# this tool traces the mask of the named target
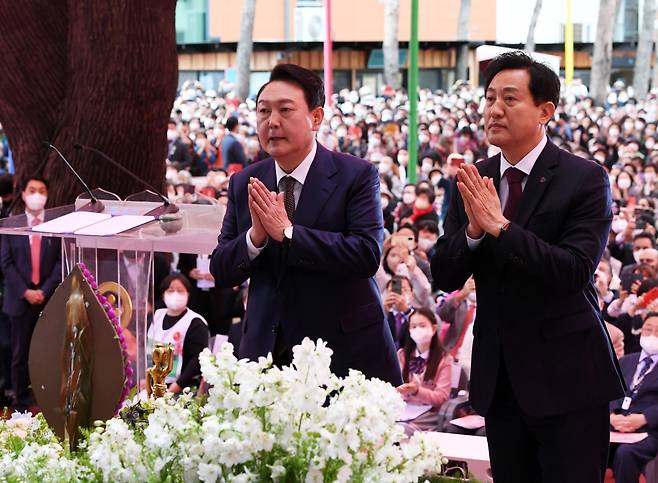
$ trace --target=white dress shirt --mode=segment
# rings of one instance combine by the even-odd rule
[[[639,375],[643,365],[642,362],[646,357],[651,357],[652,362],[648,370],[645,374],[645,376],[651,372],[654,368],[658,359],[658,354],[651,356],[642,350],[639,358],[637,367],[632,381],[631,382],[631,388],[635,387],[639,382]]]
[[[501,151],[500,170],[499,197],[503,210],[509,197],[509,185],[507,179],[504,174],[509,168],[514,167],[522,171],[525,175],[522,181],[522,189],[524,189],[527,183],[528,177],[541,153],[546,145],[547,141],[546,135],[544,135],[538,144],[515,165],[510,164]],[[470,249],[473,250],[477,249],[485,235],[477,239],[473,239],[466,234],[467,242]]]
[[[43,209],[40,213],[36,215],[36,216],[27,211],[25,211],[25,213],[27,218],[28,226],[32,227],[35,219],[38,219],[40,223],[44,223],[45,213]],[[29,235],[28,238],[29,238],[30,246],[32,245],[33,235]]]
[[[310,151],[304,159],[292,172],[288,174],[280,167],[279,163],[275,160],[275,167],[277,186],[281,193],[280,181],[286,176],[290,176],[295,179],[294,194],[295,208],[297,207],[305,181],[316,154],[317,150],[317,141],[314,140]],[[255,259],[261,252],[267,244],[267,242],[261,247],[255,247],[251,239],[251,233],[252,227],[246,232],[246,239],[248,255],[250,260]]]

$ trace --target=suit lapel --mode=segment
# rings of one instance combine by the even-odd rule
[[[516,216],[516,222],[522,226],[526,225],[530,217],[536,208],[550,182],[553,175],[552,169],[557,165],[558,148],[549,140],[540,155],[530,173],[520,201],[519,210]]]
[[[335,190],[337,186],[335,182],[330,179],[336,172],[336,167],[330,152],[318,143],[316,155],[307,175],[295,212],[294,219],[294,224],[298,224],[306,227],[313,227],[322,211],[324,206]]]

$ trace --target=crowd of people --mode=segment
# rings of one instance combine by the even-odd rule
[[[471,279],[454,294],[435,291],[429,265],[437,239],[441,236],[457,171],[462,164],[471,164],[496,153],[498,148],[487,144],[483,120],[484,90],[459,82],[448,91],[419,90],[419,122],[416,173],[412,173],[407,143],[408,97],[403,90],[386,89],[378,94],[366,88],[336,92],[317,135],[317,141],[328,149],[353,154],[377,166],[380,180],[381,206],[386,233],[381,264],[376,276],[405,382],[398,390],[408,401],[438,408],[447,401],[454,387],[453,366],[457,365],[468,377],[477,302],[475,282]],[[658,179],[658,100],[654,92],[645,100],[633,98],[631,90],[618,81],[611,87],[606,106],[595,106],[582,83],[564,88],[555,117],[546,127],[549,140],[557,146],[604,167],[609,175],[614,215],[607,250],[595,273],[596,295],[618,357],[641,352],[658,358],[658,333],[653,325],[658,316],[658,250],[656,246]],[[225,81],[217,91],[204,91],[199,83],[187,82],[176,99],[168,127],[167,194],[172,201],[192,203],[227,203],[229,178],[236,172],[267,157],[259,143],[256,130],[257,108],[252,98],[240,103]],[[246,285],[229,289],[215,288],[209,271],[200,269],[202,256],[179,254],[172,258],[161,253],[161,290],[157,306],[167,310],[157,312],[158,331],[165,331],[182,322],[190,333],[190,346],[182,350],[184,367],[171,382],[175,390],[198,381],[198,364],[191,362],[211,335],[223,334],[238,339],[237,323],[245,313]],[[658,419],[648,415],[644,419],[632,423],[620,415],[611,418],[612,428],[623,433],[648,426],[650,431],[658,431]],[[5,389],[10,390],[7,352],[11,353],[8,324],[0,325],[0,349],[3,353]],[[423,415],[406,424],[410,431],[436,428],[436,413]],[[10,202],[11,189],[3,195],[3,207]],[[9,151],[5,141],[0,157]]]

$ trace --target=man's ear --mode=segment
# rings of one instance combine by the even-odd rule
[[[542,125],[546,125],[549,121],[553,119],[556,109],[555,103],[548,101],[550,102],[544,102],[540,107],[540,121]]]
[[[321,124],[324,118],[324,109],[318,106],[311,111],[311,126],[313,131],[318,131]]]

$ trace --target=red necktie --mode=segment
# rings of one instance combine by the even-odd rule
[[[34,285],[38,285],[40,281],[40,258],[41,236],[36,234],[31,236],[31,253],[32,275],[31,280]],[[30,226],[35,226],[41,223],[39,219],[35,217],[32,222]]]
[[[514,167],[510,167],[505,171],[504,176],[507,180],[509,188],[508,197],[503,214],[508,220],[513,221],[518,211],[519,206],[522,194],[522,181],[525,175],[522,171]]]

